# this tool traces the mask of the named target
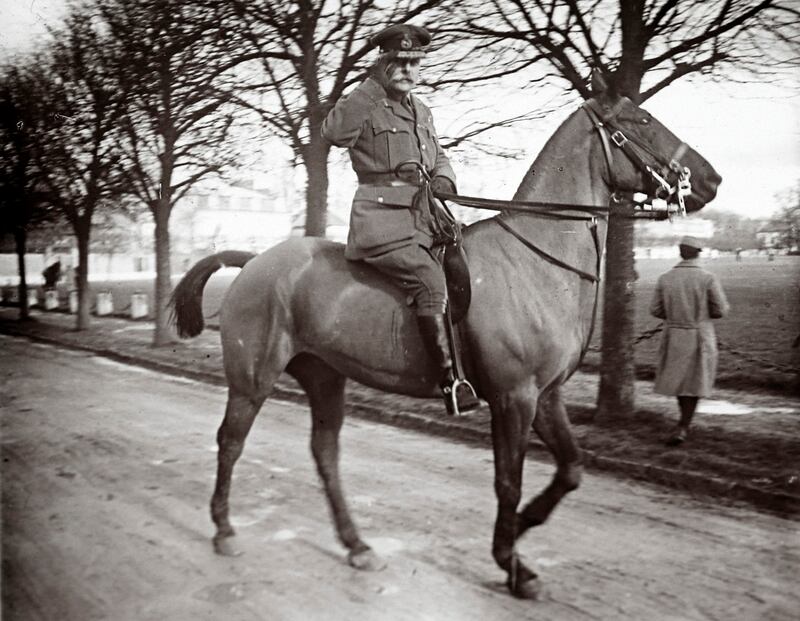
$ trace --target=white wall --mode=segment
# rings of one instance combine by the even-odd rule
[[[19,284],[17,254],[0,254],[0,283],[3,285],[14,285]],[[29,284],[38,284],[43,282],[41,274],[45,267],[44,255],[40,254],[26,254],[25,260],[26,272],[26,279]]]

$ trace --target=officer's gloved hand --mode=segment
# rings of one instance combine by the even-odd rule
[[[447,177],[443,176],[435,176],[431,182],[431,188],[434,193],[440,193],[457,194],[455,183]]]
[[[385,89],[387,89],[389,83],[390,73],[393,69],[392,64],[396,58],[397,52],[395,51],[391,51],[381,54],[377,60],[369,70],[369,76],[375,80]]]

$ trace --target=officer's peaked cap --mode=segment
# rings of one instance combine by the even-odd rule
[[[690,247],[698,250],[702,250],[703,246],[701,242],[696,238],[691,236],[684,236],[679,240],[679,245],[684,246]]]
[[[408,24],[397,24],[384,29],[370,38],[370,43],[375,46],[380,46],[380,53],[396,52],[396,58],[422,58],[425,54],[425,47],[431,42],[431,35],[424,27]]]

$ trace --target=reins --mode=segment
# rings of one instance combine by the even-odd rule
[[[574,220],[585,221],[598,217],[605,218],[610,211],[610,207],[593,205],[562,203],[553,203],[537,201],[528,201],[493,199],[446,193],[436,192],[435,196],[440,199],[450,201],[468,207],[500,211],[512,211],[535,214],[547,218],[565,220]],[[553,213],[563,211],[580,211],[592,215],[582,216]]]
[[[572,266],[560,260],[543,250],[539,248],[515,230],[504,220],[500,216],[494,219],[499,225],[515,237],[529,249],[541,257],[548,262],[578,275],[582,278],[593,283],[599,283],[600,279],[600,260],[601,252],[599,249],[599,240],[597,236],[596,224],[592,225],[591,229],[598,255],[597,274],[593,275],[578,268]]]
[[[569,271],[592,283],[595,290],[589,331],[581,349],[579,361],[583,359],[589,348],[594,331],[598,307],[599,289],[603,250],[598,235],[597,219],[607,219],[612,210],[611,206],[492,199],[445,193],[435,193],[447,209],[445,201],[451,201],[463,206],[500,211],[499,215],[492,218],[495,222],[543,260],[562,269]],[[613,122],[616,111],[604,118],[594,109],[592,101],[587,101],[582,107],[591,121],[600,138],[608,169],[610,184],[614,187],[613,159],[612,142],[640,170],[654,181],[656,195],[676,196],[678,205],[674,208],[665,202],[662,208],[656,208],[654,201],[658,197],[653,195],[650,205],[623,196],[615,189],[611,195],[611,201],[618,202],[627,201],[634,204],[634,218],[637,212],[646,218],[668,217],[677,212],[685,215],[683,196],[690,192],[690,170],[681,166],[676,160],[684,146],[683,142],[667,164],[643,145],[630,139]],[[570,265],[540,248],[516,230],[503,218],[504,212],[523,212],[549,219],[590,222],[590,229],[596,255],[595,275]],[[646,162],[631,145],[640,148],[662,164],[662,175],[667,167],[677,175],[677,182],[674,188]],[[578,215],[563,212],[583,212]]]
[[[550,202],[493,199],[438,192],[433,194],[445,204],[446,200],[468,207],[501,211],[495,219],[499,225],[540,257],[552,264],[572,272],[593,283],[599,283],[602,252],[597,234],[596,219],[607,219],[612,210],[610,206]],[[668,217],[677,212],[684,213],[683,196],[690,191],[689,179],[690,171],[674,160],[686,146],[682,143],[668,164],[646,147],[627,137],[614,122],[617,110],[603,117],[594,107],[595,102],[589,99],[582,107],[597,131],[602,145],[609,173],[609,182],[614,187],[612,142],[638,169],[655,181],[656,193],[663,192],[677,196],[678,207],[666,204],[661,208],[621,196],[615,188],[610,199],[615,202],[628,201],[634,204],[634,218],[638,213],[645,217]],[[596,275],[591,274],[564,262],[538,247],[513,228],[503,217],[503,212],[520,212],[534,214],[540,217],[561,220],[591,222],[591,229],[597,257]],[[668,168],[677,174],[678,180],[674,188],[645,161],[631,145],[643,150],[663,165],[662,170]],[[405,164],[415,164],[421,168],[417,162],[405,162],[397,167],[396,172]],[[585,216],[562,212],[582,212]]]

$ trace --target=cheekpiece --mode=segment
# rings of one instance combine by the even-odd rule
[[[425,47],[431,42],[431,36],[425,28],[408,24],[397,24],[383,30],[370,38],[370,44],[380,47],[380,53],[395,52],[397,58],[420,58],[425,56]]]

